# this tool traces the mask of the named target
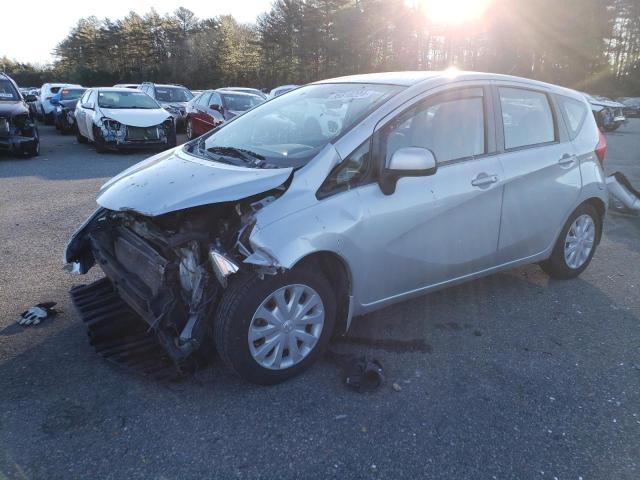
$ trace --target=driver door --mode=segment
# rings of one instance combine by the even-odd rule
[[[358,189],[368,215],[365,219],[361,244],[364,258],[369,258],[366,274],[357,294],[366,306],[430,288],[483,271],[496,265],[503,187],[501,183],[502,169],[498,156],[492,154],[495,148],[493,115],[488,88],[480,87],[450,89],[404,107],[374,134],[374,164],[386,165],[395,151],[403,147],[419,147],[431,149],[437,161],[437,172],[429,176],[399,178],[393,194],[385,195],[376,182]]]

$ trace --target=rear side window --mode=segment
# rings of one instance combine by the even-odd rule
[[[544,93],[516,88],[498,87],[503,120],[505,149],[519,148],[553,142],[555,137],[554,119],[548,99]]]
[[[50,93],[56,94],[58,93],[61,87],[51,87],[50,91],[52,92]]]
[[[557,95],[558,103],[568,129],[572,140],[576,137],[581,129],[588,112],[586,105],[582,102],[565,96]]]

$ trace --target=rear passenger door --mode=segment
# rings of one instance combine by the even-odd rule
[[[550,92],[543,89],[531,88],[520,83],[495,82],[494,87],[495,108],[498,113],[497,120],[498,145],[502,150],[500,157],[503,169],[504,192],[498,254],[500,264],[530,257],[551,248],[558,232],[575,205],[581,189],[581,178],[579,163],[554,99]]]

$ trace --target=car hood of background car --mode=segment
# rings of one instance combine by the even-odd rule
[[[78,99],[74,99],[70,100],[63,100],[59,101],[59,104],[64,108],[71,109],[75,109]]]
[[[117,121],[123,124],[136,127],[149,127],[157,125],[169,118],[170,114],[163,109],[115,109],[101,108],[102,114],[106,117]]]
[[[156,216],[171,212],[209,204],[240,200],[247,197],[265,192],[281,185],[290,177],[293,168],[265,169],[245,168],[193,157],[179,147],[152,157],[129,168],[103,185],[98,194],[97,201],[100,206],[114,211],[132,211],[148,216]]]
[[[4,116],[10,116],[23,113],[28,113],[28,109],[25,106],[21,101],[0,101],[0,114]]]

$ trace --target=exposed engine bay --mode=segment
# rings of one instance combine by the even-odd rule
[[[90,330],[92,342],[98,351],[112,349],[117,336],[105,336],[104,331],[118,330],[120,337],[134,336],[133,347],[149,349],[149,333],[176,367],[182,370],[210,336],[212,318],[221,295],[231,275],[250,269],[260,275],[277,273],[274,267],[243,264],[244,259],[252,254],[247,240],[254,223],[254,213],[278,197],[287,188],[287,183],[275,189],[237,202],[229,202],[200,206],[152,217],[129,211],[115,211],[99,208],[73,236],[66,250],[66,261],[75,273],[86,273],[95,263],[100,266],[107,278],[90,285],[71,292],[73,301]],[[129,354],[127,345],[117,343],[116,354]],[[96,327],[90,322],[96,318],[110,324]],[[126,327],[120,320],[124,314],[128,318]]]

